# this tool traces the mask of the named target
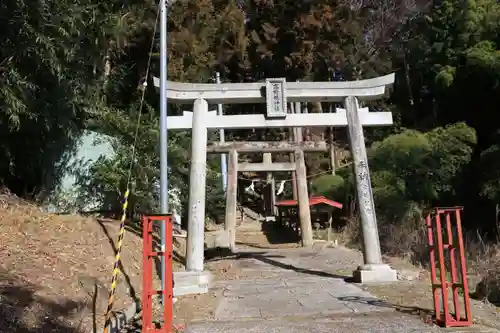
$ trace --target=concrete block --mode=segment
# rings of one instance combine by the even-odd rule
[[[205,249],[220,248],[229,248],[230,243],[230,239],[228,231],[224,230],[217,230],[219,231],[215,231],[205,232]]]
[[[212,276],[211,272],[207,271],[198,272],[188,271],[183,271],[181,272],[174,272],[174,276],[175,286],[184,286],[196,284],[199,285],[206,285],[210,286],[212,281]]]
[[[397,271],[393,269],[387,264],[379,264],[375,265],[371,264],[372,265],[366,265],[360,266],[357,270],[353,272],[353,277],[355,282],[362,283],[392,282],[397,281]]]
[[[212,282],[212,277],[211,273],[207,271],[199,272],[174,272],[174,296],[179,296],[191,294],[197,294],[208,293],[210,287]]]
[[[173,293],[174,293],[174,297],[177,297],[187,295],[200,294],[204,294],[208,293],[209,289],[208,286],[203,287],[203,286],[192,285],[192,286],[175,287]]]

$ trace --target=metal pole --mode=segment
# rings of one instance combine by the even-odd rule
[[[298,200],[297,185],[297,180],[296,171],[292,171],[292,194],[293,200]],[[289,128],[289,138],[290,142],[295,143],[296,137],[296,133],[295,128]],[[294,112],[295,114],[295,104],[293,103],[289,103],[289,113],[293,114]],[[290,162],[294,162],[295,160],[295,155],[294,153],[290,153]]]
[[[228,191],[227,190],[227,175],[228,171],[227,166],[226,154],[221,154],[221,164],[222,184],[224,192]],[[222,127],[219,131],[220,136],[219,141],[222,143],[226,142],[225,141],[225,133],[223,128]],[[222,104],[218,104],[218,115],[222,117],[223,113]],[[220,73],[216,71],[216,83],[219,84],[221,83],[220,77]]]
[[[168,152],[167,112],[167,97],[166,93],[167,89],[167,0],[161,0],[160,3],[161,8],[160,23],[160,214],[168,214],[168,162],[167,158]],[[165,269],[166,261],[164,256],[161,256],[161,277],[162,291],[165,287]],[[161,251],[165,251],[166,229],[163,222],[161,225]],[[163,294],[162,303],[165,301]]]

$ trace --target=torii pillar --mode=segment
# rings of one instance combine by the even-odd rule
[[[349,96],[344,101],[345,109],[337,109],[337,112],[346,113],[348,127],[348,134],[351,152],[353,160],[356,184],[357,203],[359,208],[363,239],[363,250],[364,264],[357,269],[353,274],[356,281],[360,282],[397,281],[397,272],[388,265],[383,263],[382,258],[377,223],[367,156],[362,123],[360,120],[360,114],[368,113],[368,108],[359,108],[357,97]]]

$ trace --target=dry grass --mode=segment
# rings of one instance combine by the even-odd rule
[[[477,281],[475,291],[473,296],[476,298],[486,300],[496,305],[500,305],[500,244],[489,245],[485,244],[480,241],[474,242],[469,241],[467,245],[468,252],[471,253],[472,261],[471,259],[468,267],[470,271],[475,273]]]
[[[78,216],[60,216],[43,213],[38,207],[5,193],[0,195],[0,218],[2,222],[2,233],[0,233],[0,331],[33,333],[38,332],[59,332],[92,331],[93,327],[102,328],[104,312],[106,308],[113,264],[115,256],[114,243],[118,233],[118,224],[114,221],[99,221],[95,219]],[[121,254],[122,266],[114,309],[119,310],[124,309],[140,295],[142,259],[142,242],[140,237],[129,233],[125,237],[125,244]]]

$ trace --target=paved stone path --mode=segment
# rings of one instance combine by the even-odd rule
[[[403,333],[420,332],[442,332],[442,329],[428,325],[417,317],[403,314],[364,291],[354,284],[345,281],[344,277],[333,274],[340,268],[345,269],[347,250],[340,249],[327,249],[318,253],[308,252],[302,249],[274,250],[250,254],[242,252],[242,257],[236,263],[242,271],[243,276],[256,278],[245,280],[217,281],[213,288],[222,289],[224,298],[219,304],[213,321],[191,323],[186,329],[185,333],[255,333],[259,332],[274,333],[313,333],[367,332],[382,333],[399,332]]]
[[[345,272],[355,268],[359,258],[354,251],[341,248],[334,248],[315,253],[302,249],[289,249],[258,251],[244,251],[236,261],[236,267],[241,273],[240,279],[235,280],[217,281],[211,289],[221,291],[223,298],[217,307],[214,320],[190,322],[183,333],[350,333],[363,332],[386,333],[402,333],[463,332],[500,333],[499,330],[475,325],[469,328],[457,329],[444,329],[424,323],[419,317],[401,313],[390,305],[376,298],[356,285],[345,281],[345,276],[336,275],[335,272]],[[124,333],[141,333],[140,319],[122,332]]]

